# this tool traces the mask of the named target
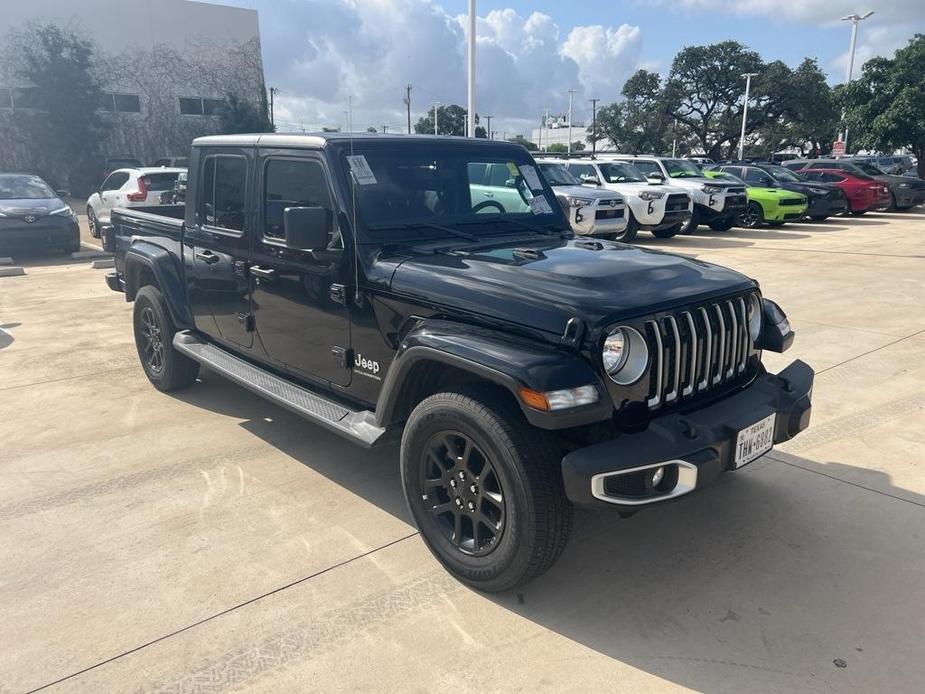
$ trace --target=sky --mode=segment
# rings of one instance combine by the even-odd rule
[[[864,61],[879,54],[889,56],[918,32],[925,33],[925,0],[578,0],[572,3],[561,0],[477,0],[477,113],[493,115],[491,130],[509,137],[536,127],[545,108],[562,115],[568,111],[568,90],[574,89],[573,122],[590,121],[590,98],[606,103],[617,101],[624,81],[640,67],[667,74],[674,56],[683,47],[734,39],[759,52],[766,61],[780,59],[794,67],[805,57],[815,57],[833,85],[845,79],[851,22],[838,21],[841,16],[875,9],[875,15],[861,23],[855,63],[855,77]],[[225,0],[221,2],[258,10],[267,84],[279,89],[274,107],[279,131],[343,126],[349,99],[354,130],[386,126],[389,131],[405,131],[405,84],[412,84],[412,125],[434,102],[465,105],[466,0]]]

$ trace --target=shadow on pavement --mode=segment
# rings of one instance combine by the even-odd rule
[[[915,632],[925,598],[921,542],[925,534],[925,496],[892,486],[884,473],[835,462],[826,463],[775,452],[741,471],[723,476],[716,485],[682,500],[623,519],[611,512],[578,510],[572,539],[560,561],[546,574],[514,593],[486,597],[507,610],[606,656],[675,683],[701,691],[828,691],[834,681],[861,691],[910,684],[908,669],[918,667],[916,638],[898,639],[890,634]],[[269,444],[401,520],[408,522],[398,474],[398,446],[365,451],[205,371],[204,382],[176,396],[185,402],[243,420],[240,425]]]

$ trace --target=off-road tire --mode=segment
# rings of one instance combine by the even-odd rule
[[[133,322],[136,347],[143,369],[150,382],[159,390],[166,392],[182,389],[196,380],[199,370],[199,363],[177,351],[173,346],[173,338],[176,331],[164,298],[160,290],[153,286],[148,285],[141,288],[136,295],[133,311]],[[152,342],[156,338],[159,346],[156,350]],[[153,352],[159,353],[160,358],[155,360]],[[158,332],[151,338],[152,329]]]
[[[561,554],[571,529],[573,510],[564,493],[560,464],[562,452],[548,433],[530,426],[519,409],[504,391],[474,387],[461,392],[442,392],[426,398],[412,412],[405,426],[401,444],[401,479],[408,507],[425,543],[436,558],[454,577],[479,590],[493,592],[509,590],[545,572]],[[440,446],[447,436],[451,442],[467,438],[474,447],[466,459],[471,460],[477,454],[492,465],[504,505],[499,525],[500,531],[488,545],[487,553],[477,556],[453,544],[459,524],[450,528],[457,513],[450,508],[439,515],[429,510],[436,505],[453,507],[452,493],[462,497],[462,491],[449,489],[449,480],[455,480],[465,464],[457,446],[451,455],[449,446]],[[440,470],[441,483],[430,486],[423,480]],[[483,466],[482,473],[466,478],[487,485]],[[482,510],[482,496],[476,509]]]
[[[708,225],[711,230],[721,232],[728,231],[735,226],[735,221],[730,219],[726,219],[726,220],[710,222]]]
[[[694,233],[699,225],[701,224],[701,214],[695,207],[690,218],[686,223],[682,223],[679,233],[687,235]]]
[[[679,234],[684,224],[679,223],[668,227],[660,229],[652,229],[651,232],[656,238],[664,239],[671,238]]]
[[[636,237],[639,230],[639,225],[637,221],[630,210],[627,208],[626,212],[628,215],[627,225],[623,231],[619,233],[610,236],[611,239],[622,243],[631,243]]]

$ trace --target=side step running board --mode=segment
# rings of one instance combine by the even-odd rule
[[[187,330],[175,333],[172,345],[180,352],[244,387],[307,419],[366,447],[370,447],[380,439],[386,430],[376,425],[374,413],[370,411],[355,411],[329,399],[290,382],[235,356],[224,350],[199,338]]]

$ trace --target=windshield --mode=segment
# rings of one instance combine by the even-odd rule
[[[762,167],[764,170],[780,181],[789,182],[801,182],[801,179],[790,170],[784,167],[772,165]]]
[[[700,169],[693,163],[689,161],[674,159],[666,159],[661,161],[671,178],[702,177],[703,175]]]
[[[484,233],[476,227],[483,226],[489,234],[503,229],[508,233],[512,225],[498,226],[498,222],[519,222],[518,229],[537,229],[548,232],[555,226],[566,226],[559,204],[548,186],[544,186],[533,160],[518,148],[473,146],[451,141],[445,145],[397,146],[386,143],[355,142],[351,151],[344,151],[343,164],[350,178],[358,212],[368,229],[394,237],[396,230],[414,230],[416,236],[451,236],[448,226],[465,224],[469,234]]]
[[[646,182],[644,175],[637,167],[629,163],[601,163],[599,166],[601,172],[607,182],[612,183],[637,182]]]
[[[581,181],[572,174],[561,164],[543,163],[537,164],[551,186],[568,186],[581,185]]]
[[[50,199],[58,196],[51,190],[43,180],[36,176],[24,175],[0,175],[0,200],[23,199]]]
[[[709,178],[725,180],[740,185],[745,185],[745,181],[731,173],[722,171],[711,171],[706,175]]]

